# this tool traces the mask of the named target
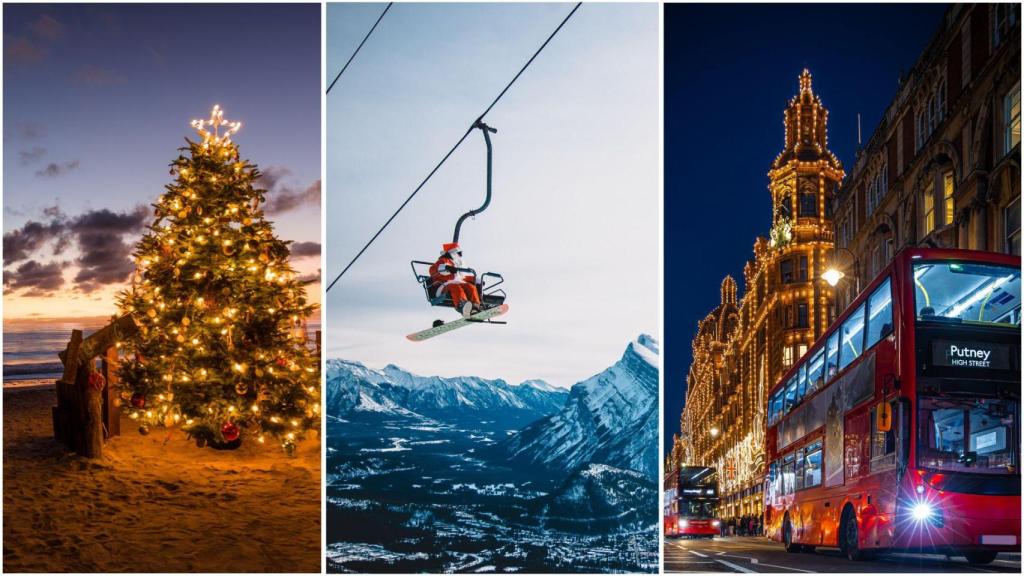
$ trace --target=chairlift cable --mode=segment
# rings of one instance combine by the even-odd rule
[[[348,60],[328,87],[326,93],[328,94],[335,84],[337,82],[374,31],[380,22],[391,7],[394,2],[389,2],[385,8]]]
[[[511,80],[485,110],[478,116],[455,144],[442,158],[405,200],[326,288],[325,292],[329,291],[355,263],[404,208],[467,138],[471,132],[481,124],[484,118],[494,107],[537,57],[581,6],[582,2],[577,2],[571,10]]]

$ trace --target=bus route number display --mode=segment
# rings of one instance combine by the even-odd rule
[[[1009,347],[985,342],[971,342],[940,340],[934,340],[933,345],[933,365],[962,368],[998,369],[1005,370],[1010,369],[1009,352]]]

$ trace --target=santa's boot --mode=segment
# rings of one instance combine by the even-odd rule
[[[469,318],[473,313],[473,305],[470,301],[465,301],[461,307],[461,311],[463,318]]]

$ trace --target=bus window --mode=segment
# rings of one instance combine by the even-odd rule
[[[772,398],[771,405],[771,409],[773,414],[775,414],[774,420],[777,422],[780,415],[782,415],[782,390],[778,390]]]
[[[840,329],[841,338],[839,370],[843,370],[859,356],[863,350],[865,306],[862,304],[843,323]]]
[[[825,380],[828,381],[837,373],[839,341],[839,330],[835,330],[828,338],[826,346],[826,371]]]
[[[795,490],[802,490],[804,487],[804,449],[802,448],[796,452],[795,469]]]
[[[812,444],[805,449],[804,465],[803,470],[804,475],[803,484],[804,488],[808,488],[821,485],[822,479],[822,443],[819,441]]]
[[[790,379],[785,389],[784,404],[783,413],[788,414],[791,409],[795,406],[797,398],[796,396],[797,378],[795,375],[794,377]]]
[[[983,323],[1021,325],[1021,295],[1020,291],[1021,269],[1016,267],[952,262],[945,263],[925,263],[914,263],[915,303],[917,321],[930,322]]]
[[[869,296],[868,305],[867,340],[864,348],[869,348],[891,332],[893,327],[892,309],[891,286],[891,280],[887,279]]]
[[[795,485],[794,468],[794,455],[790,454],[783,459],[782,472],[783,488],[782,492],[784,495],[793,494]]]
[[[810,394],[823,386],[824,365],[825,355],[824,346],[813,355],[807,365],[807,394]]]
[[[807,369],[806,362],[800,366],[798,376],[797,398],[797,402],[800,403],[806,394],[808,388],[807,383]]]

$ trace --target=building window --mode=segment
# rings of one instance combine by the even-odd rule
[[[806,344],[799,344],[797,347],[797,359],[801,358],[806,354],[808,347]]]
[[[793,356],[794,350],[792,346],[784,346],[783,349],[783,354],[782,363],[784,368],[787,368],[793,365],[794,360]]]
[[[798,328],[809,328],[808,307],[807,303],[797,303],[797,310],[796,319]],[[803,346],[804,348],[803,352],[806,352],[806,346]]]
[[[934,185],[930,183],[924,190],[922,198],[922,216],[923,232],[922,236],[929,234],[935,227],[934,192]]]
[[[897,152],[896,150],[897,163],[896,174],[898,176],[902,174],[904,167],[904,152],[903,147],[904,143],[903,132],[903,124],[908,121],[905,117],[898,125],[894,135],[896,142]]]
[[[881,203],[887,193],[887,162],[882,161],[869,176],[866,204],[866,209],[867,215],[871,215],[874,211]]]
[[[813,193],[808,193],[802,192],[799,196],[799,217],[816,217],[818,214],[818,206],[817,195]]]
[[[915,146],[915,153],[920,151],[926,138],[927,115],[927,111],[922,105],[922,107],[917,116]]]
[[[969,21],[961,30],[961,59],[962,65],[961,88],[965,88],[969,83],[971,79],[971,38],[970,31],[971,29]]]
[[[1020,143],[1021,135],[1020,83],[1018,82],[1004,98],[1004,153],[1008,154]]]
[[[785,259],[780,262],[780,277],[781,283],[786,284],[794,282],[794,276],[793,263],[792,259]]]
[[[944,218],[945,216],[944,224],[949,225],[953,223],[954,219],[955,206],[954,199],[954,176],[952,171],[948,171],[943,174],[943,198]]]
[[[808,281],[808,258],[805,254],[798,257],[798,281]]]
[[[996,4],[992,5],[993,15],[992,23],[993,21],[992,45],[993,49],[1001,45],[1009,36],[1019,17],[1019,4],[1015,3],[1011,4],[1006,4]]]
[[[1004,216],[1006,239],[1006,252],[1017,255],[1021,255],[1021,217],[1020,196],[1019,196],[1004,209]]]

